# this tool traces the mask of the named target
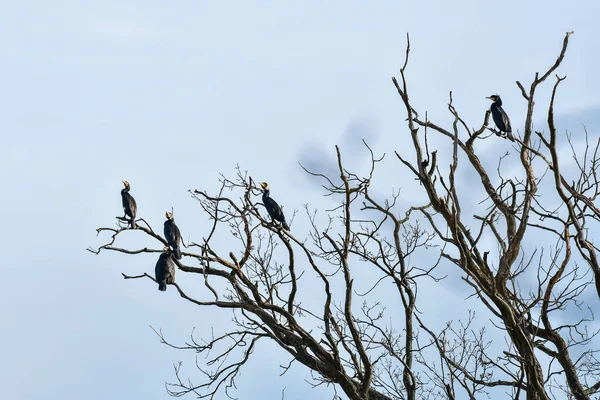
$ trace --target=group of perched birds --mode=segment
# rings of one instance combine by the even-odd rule
[[[167,211],[164,226],[164,233],[165,239],[168,245],[160,255],[155,267],[155,277],[161,291],[165,291],[168,284],[173,284],[175,281],[175,272],[176,266],[173,257],[179,261],[182,257],[182,253],[180,245],[182,240],[180,231],[175,222],[172,213]],[[282,210],[276,201],[270,197],[270,190],[267,182],[261,182],[260,184],[263,191],[262,200],[265,207],[272,220],[279,222],[284,230],[290,230]],[[132,230],[136,228],[137,203],[130,193],[130,185],[128,181],[123,181],[124,187],[121,191],[122,202],[124,215],[121,219],[129,222],[129,226]]]
[[[155,267],[155,277],[161,291],[165,291],[168,284],[174,283],[176,266],[173,257],[177,260],[182,259],[182,253],[180,245],[181,241],[181,232],[175,223],[172,212],[166,212],[166,220],[164,223],[164,233],[165,239],[168,245],[160,255]],[[488,97],[493,102],[490,109],[494,122],[500,134],[505,136],[512,141],[514,140],[510,123],[510,119],[502,107],[502,101],[499,95],[493,95]],[[263,204],[272,220],[280,223],[282,228],[289,231],[290,229],[287,223],[284,215],[282,209],[276,201],[270,197],[270,190],[267,182],[261,182],[260,184],[263,191],[262,198]],[[135,220],[137,212],[137,203],[130,193],[130,184],[126,181],[122,181],[125,187],[121,190],[122,202],[125,216],[122,219],[127,221],[129,217],[129,227],[136,230],[136,225]]]

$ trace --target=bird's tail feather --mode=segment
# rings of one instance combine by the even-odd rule
[[[182,253],[179,245],[178,245],[174,247],[174,257],[178,260],[180,260],[182,257]]]
[[[282,226],[285,230],[290,231],[290,229],[286,221],[285,220],[282,222]]]
[[[136,229],[136,226],[135,219],[132,217],[130,221],[131,230],[132,229]]]
[[[167,285],[165,281],[161,281],[160,283],[159,281],[159,291],[166,291]]]

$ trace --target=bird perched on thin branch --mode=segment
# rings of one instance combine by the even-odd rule
[[[487,98],[493,101],[493,102],[490,108],[494,122],[497,128],[501,133],[505,133],[506,137],[510,140],[514,142],[515,140],[513,136],[509,117],[503,109],[502,106],[502,101],[499,95],[492,95]]]
[[[164,224],[164,232],[165,238],[169,246],[172,247],[174,257],[178,260],[182,258],[182,255],[180,247],[181,238],[181,234],[179,229],[176,225],[173,216],[173,214],[167,211],[166,216],[167,219]]]
[[[270,190],[268,184],[265,182],[261,182],[260,184],[263,190],[262,201],[270,216],[274,220],[280,222],[284,229],[289,231],[290,229],[285,219],[285,217],[280,206],[279,206],[277,202],[270,197]]]
[[[163,252],[159,257],[155,267],[155,278],[159,285],[159,291],[166,291],[167,284],[173,284],[175,281],[175,263],[172,258],[170,252]]]
[[[124,208],[124,215],[123,219],[126,220],[128,215],[130,218],[130,227],[133,229],[136,229],[135,220],[137,209],[137,204],[135,200],[129,192],[130,190],[130,185],[128,181],[123,181],[124,187],[121,191],[123,210]]]

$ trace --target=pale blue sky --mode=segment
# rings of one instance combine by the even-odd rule
[[[406,31],[410,33],[413,51],[409,71],[414,104],[434,118],[448,119],[444,113],[449,89],[464,117],[478,125],[489,102],[483,97],[500,92],[515,126],[523,125],[524,104],[514,81],[526,82],[556,59],[565,31],[575,30],[561,73],[568,75],[557,102],[557,113],[579,116],[566,122],[598,127],[600,32],[598,28],[599,2],[591,0],[568,4],[563,1],[303,2],[100,1],[38,1],[4,2],[0,16],[0,100],[1,116],[0,178],[4,193],[0,201],[4,213],[1,303],[5,305],[0,338],[0,385],[5,399],[167,399],[162,383],[172,379],[172,362],[186,360],[194,377],[193,357],[161,346],[148,325],[163,329],[174,341],[184,341],[194,326],[203,333],[230,319],[228,314],[198,309],[182,302],[172,290],[160,294],[150,282],[121,280],[120,273],[152,272],[156,257],[126,257],[107,253],[96,258],[84,249],[101,243],[93,231],[100,226],[111,226],[120,209],[121,179],[129,180],[141,214],[159,228],[166,210],[172,206],[184,235],[202,235],[200,210],[185,191],[197,188],[216,189],[218,173],[232,174],[237,163],[271,185],[274,197],[289,210],[322,206],[324,201],[298,168],[297,161],[319,154],[332,155],[334,143],[345,143],[359,164],[354,127],[369,132],[377,150],[390,152],[406,143],[405,117],[390,79],[403,61]],[[331,398],[330,390],[309,390],[301,368],[270,387],[286,358],[274,351],[268,360],[257,351],[255,363],[240,379],[240,399],[277,399],[286,385],[286,399]],[[396,171],[394,186],[403,186]]]

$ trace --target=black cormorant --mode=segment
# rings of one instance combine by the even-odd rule
[[[172,258],[170,252],[163,252],[159,257],[155,267],[155,278],[159,285],[159,291],[166,291],[167,284],[171,284],[175,282],[175,263]]]
[[[514,139],[510,123],[510,119],[502,107],[502,101],[499,95],[494,95],[487,97],[487,98],[493,101],[493,102],[490,108],[494,122],[499,131],[502,133],[504,132],[510,141],[514,141]]]
[[[136,226],[135,224],[135,220],[137,209],[137,205],[135,200],[129,192],[130,190],[130,185],[128,181],[122,181],[125,187],[121,191],[123,209],[125,214],[123,218],[125,220],[128,215],[130,218],[130,225],[133,230]]]
[[[167,219],[164,224],[164,232],[165,238],[167,242],[173,249],[173,254],[176,259],[181,259],[182,257],[181,248],[180,250],[181,234],[179,229],[176,225],[172,213],[166,211],[166,217]]]
[[[290,230],[289,226],[288,226],[281,208],[276,201],[269,196],[270,192],[267,182],[262,182],[261,186],[263,189],[263,193],[262,197],[263,203],[269,214],[272,219],[280,222],[283,228],[289,231]]]

